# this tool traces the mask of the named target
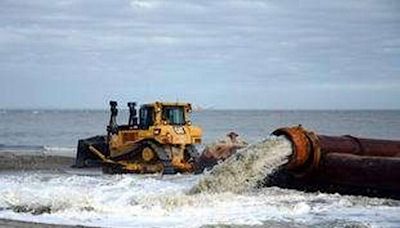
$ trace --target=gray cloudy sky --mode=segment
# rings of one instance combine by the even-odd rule
[[[0,0],[0,108],[105,108],[109,98],[113,98],[123,102],[134,100],[145,102],[157,99],[189,101],[206,108],[324,109],[362,109],[375,108],[400,109],[400,1],[369,0],[357,1],[198,1],[174,0],[164,1],[126,0],[122,1],[88,0],[32,1]]]

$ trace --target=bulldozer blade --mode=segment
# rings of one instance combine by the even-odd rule
[[[94,146],[104,153],[105,157],[107,152],[106,136],[96,136],[90,138],[79,140],[77,149],[77,153],[75,162],[76,163],[72,166],[77,168],[92,167],[100,167],[102,163],[102,161],[99,157],[99,156],[95,154],[90,150],[90,146]]]

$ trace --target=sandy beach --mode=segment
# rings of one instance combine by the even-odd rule
[[[87,226],[83,226],[79,225],[75,226],[66,225],[54,224],[38,223],[34,222],[28,222],[15,220],[5,219],[0,219],[0,227],[17,228],[56,228],[54,227],[61,228],[81,227],[89,227]]]
[[[69,168],[73,164],[74,158],[62,155],[50,155],[43,153],[39,153],[31,154],[33,153],[23,152],[5,151],[0,153],[0,171],[9,171],[16,170],[20,171],[27,170],[55,170]]]

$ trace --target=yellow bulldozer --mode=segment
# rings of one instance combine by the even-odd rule
[[[195,162],[199,155],[194,145],[201,143],[202,132],[201,128],[192,125],[190,118],[190,114],[192,110],[190,103],[160,102],[141,105],[137,114],[136,103],[132,102],[128,102],[129,114],[129,119],[127,125],[118,125],[116,120],[118,115],[117,102],[110,100],[110,108],[111,114],[109,124],[107,127],[107,135],[97,136],[91,138],[79,140],[78,144],[75,168],[102,166],[105,173],[156,173],[173,174],[179,172],[194,172],[195,168]]]

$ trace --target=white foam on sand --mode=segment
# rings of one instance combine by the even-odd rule
[[[343,196],[336,194],[304,193],[298,191],[281,189],[277,187],[257,189],[252,187],[261,176],[281,163],[284,159],[266,166],[260,163],[264,157],[259,154],[266,153],[265,148],[271,153],[286,153],[287,146],[284,141],[276,138],[269,142],[264,142],[257,146],[252,146],[241,152],[248,151],[249,158],[238,158],[216,168],[221,171],[213,171],[206,175],[175,175],[171,176],[145,175],[105,175],[93,173],[84,174],[37,172],[13,173],[0,173],[0,218],[14,219],[37,222],[114,227],[134,227],[138,226],[165,227],[197,227],[208,224],[233,224],[260,225],[270,220],[294,224],[314,224],[331,221],[342,220],[348,225],[358,221],[365,225],[388,226],[399,224],[400,202],[392,200]],[[219,188],[214,184],[201,185],[204,180],[214,180],[224,187]],[[193,186],[205,186],[197,194],[189,193]],[[225,166],[229,182],[220,179],[224,176],[219,176]],[[241,172],[233,172],[236,168]]]

